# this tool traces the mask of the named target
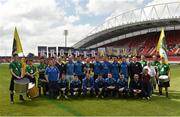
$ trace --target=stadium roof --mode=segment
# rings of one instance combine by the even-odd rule
[[[180,25],[180,2],[175,2],[171,3],[168,3],[153,5],[142,8],[131,10],[121,14],[112,18],[111,18],[91,31],[86,37],[74,45],[73,47],[78,48],[90,48],[97,47],[104,44],[102,42],[109,40],[111,42],[114,40],[110,40],[116,37],[126,34],[139,31],[146,30],[154,28],[162,27],[166,27],[170,26],[174,27]]]

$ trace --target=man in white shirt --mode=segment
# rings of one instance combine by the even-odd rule
[[[151,77],[150,81],[151,83],[152,89],[152,93],[154,89],[155,89],[156,85],[156,79],[155,75],[156,77],[156,72],[154,67],[152,65],[151,67],[151,62],[148,61],[147,63],[147,67],[146,65],[143,70],[144,72],[144,69],[148,69],[148,73]]]

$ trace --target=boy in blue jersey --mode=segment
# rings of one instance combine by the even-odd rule
[[[83,80],[83,92],[86,97],[88,91],[90,91],[90,95],[93,96],[94,94],[94,79],[91,77],[90,76],[89,72],[87,72],[85,78]]]
[[[81,94],[82,89],[81,88],[82,85],[80,80],[79,80],[77,75],[74,75],[74,76],[70,84],[70,88],[71,96],[75,96],[76,92],[78,92],[78,96],[82,95]]]
[[[123,95],[123,96],[127,96],[128,90],[128,83],[125,79],[123,74],[120,74],[120,76],[116,83],[116,89],[119,97]]]
[[[113,96],[115,96],[116,91],[115,90],[116,82],[114,78],[112,78],[112,74],[108,74],[108,78],[105,79],[105,95],[106,97],[110,95]]]
[[[101,96],[101,98],[104,98],[105,82],[105,81],[101,74],[100,73],[98,77],[95,81],[95,90],[96,96],[97,98]]]
[[[55,99],[57,96],[57,82],[59,78],[59,71],[57,67],[55,67],[54,62],[53,58],[52,60],[51,58],[49,61],[49,65],[46,69],[45,72],[45,76],[47,83],[48,81],[49,91],[49,98],[51,99]]]
[[[103,78],[107,78],[109,73],[110,73],[111,65],[108,61],[108,58],[106,57],[104,57],[104,61],[100,64],[102,65],[101,73],[103,76]]]
[[[64,96],[65,99],[68,99],[68,91],[69,87],[68,89],[69,83],[69,82],[66,78],[65,73],[62,73],[62,75],[60,79],[58,81],[58,85],[59,97],[58,95],[57,99],[60,99],[60,96]]]
[[[126,63],[126,58],[124,57],[122,57],[122,63],[120,65],[120,73],[124,75],[124,78],[127,82],[128,81],[129,75],[129,66],[127,62]]]
[[[84,67],[81,61],[81,57],[79,56],[76,63],[74,65],[74,72],[78,77],[82,82],[83,76],[83,71]]]
[[[112,64],[111,65],[111,69],[112,77],[117,81],[119,77],[119,74],[120,70],[119,69],[120,65],[119,65],[117,57],[114,57],[114,60]]]

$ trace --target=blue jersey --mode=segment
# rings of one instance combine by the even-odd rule
[[[128,86],[128,82],[124,79],[118,79],[116,83],[116,87],[119,88],[123,88],[123,87],[127,88]]]
[[[128,76],[129,78],[128,73],[128,68],[129,70],[128,65],[128,63],[126,62],[122,62],[120,66],[120,71],[124,76],[127,80]]]
[[[74,68],[74,70],[75,74],[79,76],[79,75],[83,75],[83,64],[79,61],[77,61],[74,65],[75,70]]]
[[[111,65],[108,61],[103,61],[105,62],[101,63],[102,67],[101,73],[103,74],[107,74],[110,73]]]
[[[58,80],[58,86],[61,88],[68,88],[69,82],[67,79],[62,79],[62,78]]]
[[[118,62],[113,62],[111,66],[111,71],[113,78],[115,78],[116,81],[119,77],[119,70],[120,72],[119,67],[120,67]]]
[[[96,75],[100,74],[102,67],[100,62],[99,61],[95,61],[97,62],[94,62],[93,66],[94,64],[94,74],[98,74]]]
[[[81,88],[81,82],[78,78],[78,80],[72,80],[70,86],[72,88]]]
[[[116,80],[113,78],[107,78],[106,77],[105,82],[106,87],[112,86],[116,86]]]
[[[105,82],[104,78],[97,78],[95,81],[95,88],[104,88],[105,86]]]
[[[88,88],[89,87],[94,88],[94,79],[92,78],[89,79],[85,78],[83,80],[83,88]]]
[[[47,67],[45,71],[45,75],[49,76],[48,77],[48,80],[51,81],[57,81],[58,79],[59,71],[57,67]]]
[[[66,74],[69,75],[73,75],[74,73],[74,63],[71,61],[69,61],[66,65]]]

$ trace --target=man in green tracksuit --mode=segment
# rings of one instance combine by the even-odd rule
[[[168,97],[168,88],[170,85],[169,81],[170,83],[170,68],[168,63],[167,65],[164,58],[162,58],[161,61],[160,65],[158,67],[158,77],[163,76],[168,76],[168,78],[169,80],[165,82],[164,82],[160,80],[159,81],[158,85],[159,87],[159,94],[162,95],[162,89],[164,86],[166,93],[166,97]]]
[[[41,58],[40,60],[40,64],[37,66],[39,75],[38,81],[39,95],[41,95],[41,86],[43,89],[43,93],[45,96],[48,90],[48,84],[45,77],[45,71],[47,67],[47,66],[44,62],[44,58]]]
[[[22,79],[22,74],[21,76],[22,70],[22,66],[20,61],[19,60],[18,54],[13,54],[13,60],[9,65],[9,69],[12,76],[11,78],[10,85],[10,89],[9,87],[10,93],[10,99],[12,105],[14,102],[14,80],[18,80]],[[20,100],[24,100],[22,95],[20,95],[19,98]]]

